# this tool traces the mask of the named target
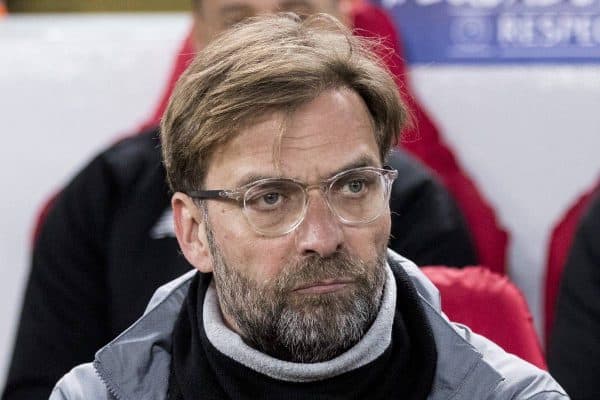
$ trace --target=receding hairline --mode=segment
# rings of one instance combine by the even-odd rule
[[[315,93],[314,97],[303,102],[294,105],[290,107],[286,107],[279,110],[275,109],[268,115],[270,117],[277,113],[281,113],[283,117],[278,134],[275,139],[273,149],[273,159],[277,168],[281,167],[281,154],[282,143],[285,136],[291,120],[295,116],[299,109],[313,102],[326,93],[331,92],[345,93],[355,97],[359,102],[359,107],[366,113],[368,120],[370,133],[377,144],[377,128],[375,119],[364,99],[355,89],[345,84],[337,84],[329,87],[325,87],[320,91]],[[385,156],[378,153],[380,163],[383,163]]]
[[[206,173],[210,169],[210,165],[214,162],[214,157],[217,153],[221,153],[230,143],[238,138],[244,130],[248,129],[274,118],[279,117],[277,133],[273,139],[272,155],[276,170],[280,171],[281,165],[281,157],[280,157],[283,141],[286,138],[291,120],[297,115],[298,110],[316,100],[323,95],[329,92],[335,92],[346,93],[354,96],[359,101],[361,109],[365,112],[368,119],[368,127],[373,139],[377,142],[377,127],[374,117],[366,103],[364,98],[353,88],[344,84],[339,84],[324,87],[319,91],[314,93],[314,96],[302,102],[296,104],[279,107],[274,107],[273,109],[256,116],[244,120],[239,128],[224,140],[213,144],[206,160]],[[378,161],[382,164],[385,160],[385,156],[378,153]]]

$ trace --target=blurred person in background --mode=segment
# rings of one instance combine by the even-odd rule
[[[167,102],[163,100],[147,129],[112,146],[92,160],[60,193],[50,204],[39,226],[35,241],[30,276],[28,282],[13,355],[3,399],[46,399],[54,383],[73,366],[91,359],[95,351],[128,326],[139,316],[155,289],[191,268],[190,264],[180,255],[174,235],[169,193],[161,160],[157,124]],[[456,266],[476,264],[477,260],[463,217],[447,192],[425,168],[402,151],[395,151],[388,162],[399,171],[400,178],[393,185],[391,196],[392,220],[391,247],[421,265],[442,264]],[[191,39],[197,49],[201,49],[220,32],[249,16],[276,11],[294,11],[303,15],[326,11],[348,22],[369,7],[361,5],[358,11],[343,0],[274,1],[270,0],[205,0],[194,2],[193,12],[194,20]]]
[[[144,316],[96,354],[94,362],[78,366],[57,383],[50,400],[162,399],[175,400],[218,399],[482,399],[568,399],[565,393],[549,374],[509,353],[465,327],[450,323],[440,311],[439,293],[412,262],[387,249],[391,223],[388,195],[398,172],[383,164],[397,135],[406,122],[407,113],[391,78],[365,43],[329,16],[301,19],[290,13],[253,20],[230,31],[205,48],[178,82],[160,127],[163,158],[170,187],[177,240],[185,257],[196,269],[160,288],[151,301]]]
[[[553,375],[568,392],[573,399],[582,400],[591,400],[600,399],[600,242],[600,190],[596,190],[594,197],[580,221],[562,276],[555,314],[555,321],[551,333],[548,351],[548,363],[550,371]]]

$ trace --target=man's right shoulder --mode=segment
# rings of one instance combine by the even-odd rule
[[[49,400],[110,400],[113,398],[107,390],[106,387],[99,377],[92,363],[85,363],[74,368],[68,373],[61,378],[54,388],[50,396]]]

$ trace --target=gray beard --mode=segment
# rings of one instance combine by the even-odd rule
[[[362,338],[377,316],[385,282],[385,249],[381,250],[379,255],[374,261],[367,263],[342,251],[325,258],[315,255],[293,264],[284,266],[278,276],[267,284],[262,285],[244,275],[239,268],[230,265],[226,262],[210,228],[207,223],[207,239],[213,262],[214,277],[221,311],[233,319],[240,331],[242,339],[250,346],[266,354],[282,360],[300,363],[313,363],[329,360],[339,355],[354,345]],[[295,294],[291,290],[303,284],[340,277],[353,278],[354,283],[340,291],[321,294]]]

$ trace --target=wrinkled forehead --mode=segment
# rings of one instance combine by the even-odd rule
[[[211,176],[223,178],[227,170],[231,176],[249,175],[256,178],[277,177],[286,177],[309,181],[329,177],[343,167],[361,162],[366,165],[381,166],[379,151],[370,115],[361,98],[352,90],[342,89],[340,90],[328,90],[310,102],[288,111],[276,111],[257,119],[234,135],[230,140],[213,151],[207,170],[206,183],[210,185]],[[230,184],[241,185],[241,181],[236,180]],[[365,164],[366,159],[371,160]]]

